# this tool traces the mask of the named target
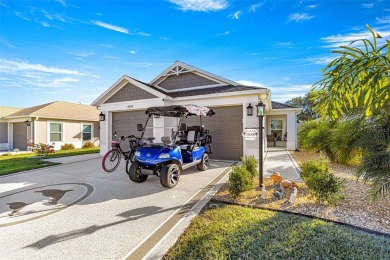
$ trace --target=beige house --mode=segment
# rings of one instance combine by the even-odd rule
[[[77,148],[81,148],[84,142],[90,141],[99,146],[99,138],[100,134],[99,127],[99,111],[93,106],[57,101],[41,105],[27,108],[18,108],[0,107],[0,146],[2,150],[11,150],[16,149],[23,150],[27,150],[27,142],[37,143],[54,144],[56,150],[60,149],[63,144],[72,144]]]
[[[248,108],[252,107],[255,112],[255,105],[261,101],[266,105],[263,123],[264,127],[263,135],[264,139],[263,144],[265,149],[269,136],[275,132],[278,136],[278,146],[282,146],[289,150],[295,150],[297,146],[297,120],[296,115],[302,110],[271,101],[271,93],[270,89],[243,85],[184,63],[177,61],[148,83],[143,82],[134,78],[124,75],[96,99],[92,104],[100,109],[105,116],[105,120],[100,122],[101,154],[106,153],[110,148],[110,142],[115,131],[120,135],[140,134],[136,130],[136,125],[140,123],[145,124],[145,109],[152,106],[184,105],[191,104],[212,107],[217,114],[210,118],[204,118],[202,122],[212,135],[213,139],[211,159],[239,160],[242,155],[254,155],[258,158],[259,150],[259,140],[252,140],[243,136],[243,131],[259,129],[259,119],[255,116],[256,112],[248,113]],[[169,135],[172,129],[177,123],[174,118],[165,118],[161,117],[149,120],[146,136],[152,136],[159,140],[163,136]],[[187,125],[199,125],[199,119],[187,118]],[[283,137],[288,132],[287,138]]]

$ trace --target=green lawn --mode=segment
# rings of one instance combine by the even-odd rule
[[[189,227],[174,246],[166,254],[165,259],[377,259],[390,259],[390,238],[367,233],[336,224],[310,218],[264,210],[219,204],[220,208],[207,210],[194,219]]]
[[[25,153],[23,154],[12,155],[6,156],[0,156],[0,175],[4,175],[17,172],[34,169],[55,165],[58,163],[45,162],[38,158],[28,158],[35,156],[35,153]],[[84,154],[97,153],[101,150],[98,146],[95,148],[81,149],[67,150],[61,151],[63,150],[56,151],[56,153],[47,155],[45,158],[55,158],[60,157],[80,155]]]

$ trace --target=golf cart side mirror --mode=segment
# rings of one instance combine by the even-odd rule
[[[137,131],[143,131],[143,127],[142,124],[137,124]]]

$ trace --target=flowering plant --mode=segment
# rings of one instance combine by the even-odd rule
[[[37,156],[45,156],[49,154],[50,153],[55,153],[54,146],[55,145],[45,144],[44,143],[34,144],[32,143],[31,145],[32,149],[30,149],[34,152],[36,152]]]

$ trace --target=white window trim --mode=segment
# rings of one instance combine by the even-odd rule
[[[83,125],[90,125],[91,127],[91,140],[89,140],[89,141],[93,142],[94,132],[94,125],[93,123],[85,122],[81,122],[80,127],[81,138],[80,138],[82,143],[84,143],[83,136]],[[88,142],[88,140],[86,141],[84,142]]]
[[[47,121],[47,143],[51,144],[52,143],[63,143],[65,142],[64,137],[65,137],[65,133],[64,122],[62,121]],[[50,138],[50,124],[53,123],[61,124],[62,133],[61,134],[61,141],[51,141]]]

